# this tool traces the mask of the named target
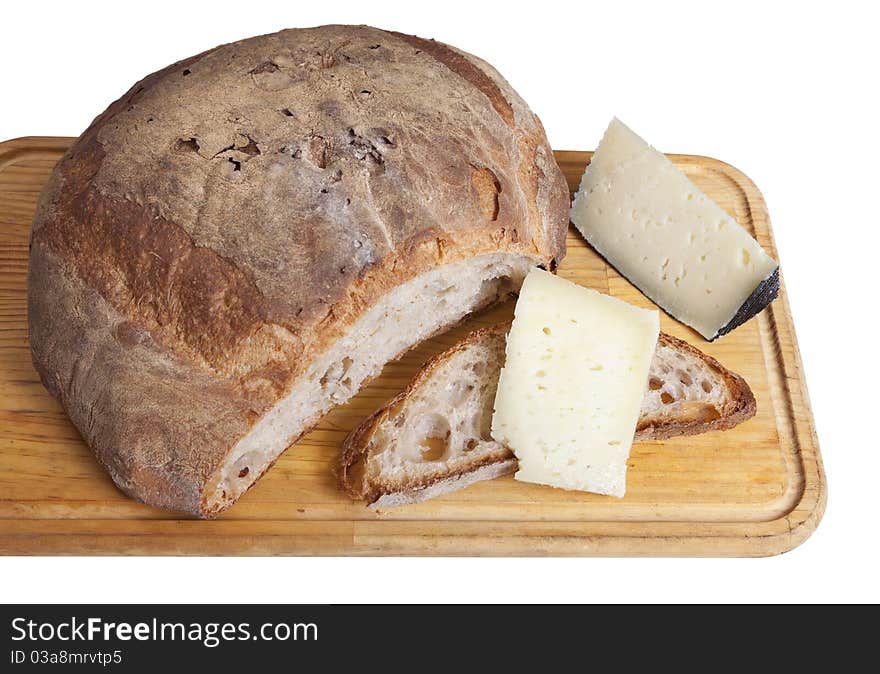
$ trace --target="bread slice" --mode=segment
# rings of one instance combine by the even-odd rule
[[[505,338],[510,324],[477,330],[454,346],[427,363],[404,391],[375,412],[346,438],[336,471],[341,487],[354,498],[365,500],[374,507],[396,506],[421,501],[514,471],[518,465],[512,451],[491,438],[490,429],[498,377],[505,358]],[[756,401],[745,380],[699,350],[674,337],[660,333],[636,432],[635,442],[728,429],[752,417],[756,411]]]

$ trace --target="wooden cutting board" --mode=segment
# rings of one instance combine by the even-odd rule
[[[25,285],[29,228],[37,197],[51,170],[73,139],[36,137],[0,143],[0,552],[7,554],[396,555],[585,555],[760,556],[785,552],[805,540],[817,526],[826,502],[824,475],[785,290],[767,311],[714,344],[661,313],[662,329],[692,343],[747,379],[758,401],[757,417],[730,431],[638,444],[632,450],[624,500],[515,482],[511,475],[420,504],[375,512],[337,492],[329,469],[347,432],[383,402],[397,393],[425,361],[475,327],[510,318],[513,302],[471,319],[450,333],[420,346],[394,364],[346,405],[326,416],[317,429],[288,451],[256,486],[215,522],[189,520],[133,502],[117,491],[54,399],[43,389],[32,367],[28,348]],[[777,257],[765,203],[755,185],[737,169],[712,158],[672,155],[674,162]],[[571,228],[560,275],[642,306],[653,305],[604,263]],[[557,151],[556,155],[574,191],[591,153]]]

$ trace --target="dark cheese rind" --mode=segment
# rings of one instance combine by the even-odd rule
[[[714,340],[728,333],[752,318],[764,309],[777,298],[780,288],[779,269],[778,265],[771,274],[763,280],[746,300],[727,324],[721,328],[710,341]]]

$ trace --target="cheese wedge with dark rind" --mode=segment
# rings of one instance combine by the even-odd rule
[[[674,318],[686,324],[711,341],[753,318],[777,297],[779,290],[779,266],[744,228],[689,180],[673,163],[618,120],[612,120],[584,175],[572,205],[571,221],[596,251],[644,294]]]

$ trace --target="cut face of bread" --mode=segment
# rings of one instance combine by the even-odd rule
[[[454,324],[470,312],[494,304],[519,288],[532,263],[528,258],[502,253],[496,253],[441,267],[390,292],[309,368],[308,373],[296,387],[253,427],[250,433],[238,442],[210,482],[206,496],[209,510],[220,509],[238,498],[277,458],[289,443],[333,407],[345,402],[361,388],[362,384],[380,373],[385,363],[401,355],[413,345]],[[437,433],[425,426],[423,434]]]
[[[511,451],[492,439],[489,432],[499,374],[504,362],[506,325],[476,331],[431,361],[418,373],[407,389],[367,419],[347,437],[337,469],[341,487],[355,498],[363,499],[376,508],[420,501],[516,470],[516,459]],[[678,339],[661,333],[651,368],[636,433],[635,442],[730,428],[755,415],[755,399],[745,381],[710,357]]]

